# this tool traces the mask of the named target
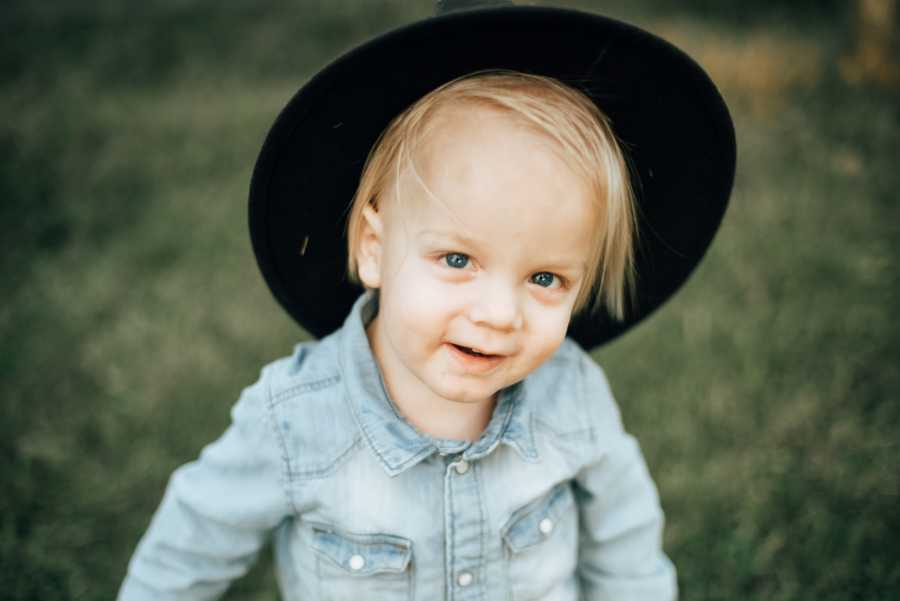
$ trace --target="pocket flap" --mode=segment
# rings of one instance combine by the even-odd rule
[[[535,500],[515,511],[502,528],[501,534],[512,552],[519,552],[541,542],[551,535],[557,524],[571,507],[574,501],[569,482],[567,481],[555,486],[548,494]]]
[[[402,573],[407,567],[411,558],[411,541],[402,537],[385,534],[354,534],[342,532],[320,525],[313,525],[311,542],[313,549],[352,575],[366,575],[384,572]]]

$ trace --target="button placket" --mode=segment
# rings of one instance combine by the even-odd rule
[[[484,598],[483,584],[480,573],[485,551],[482,542],[484,523],[479,482],[474,465],[459,453],[449,458],[445,471],[445,531],[449,535],[445,537],[446,553],[445,571],[447,586],[447,601],[478,601]]]

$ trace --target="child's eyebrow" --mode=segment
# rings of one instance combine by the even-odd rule
[[[444,242],[448,242],[459,243],[465,246],[472,247],[479,247],[478,242],[472,238],[453,231],[437,230],[424,230],[418,234],[417,239],[421,242],[427,243]]]

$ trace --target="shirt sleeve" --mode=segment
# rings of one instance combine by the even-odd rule
[[[283,484],[284,464],[281,444],[272,425],[264,370],[259,382],[245,389],[232,411],[232,424],[219,439],[205,448],[198,459],[179,468],[171,476],[162,501],[129,564],[128,572],[118,595],[119,601],[161,600],[206,600],[220,597],[231,582],[248,571],[271,530],[290,514],[290,502]]]
[[[575,476],[575,488],[579,511],[579,552],[578,573],[583,599],[587,601],[668,601],[678,598],[675,568],[662,549],[663,514],[656,489],[638,445],[634,438],[623,430],[620,416],[603,372],[587,355],[583,367],[585,397],[591,405],[589,409],[598,452]]]

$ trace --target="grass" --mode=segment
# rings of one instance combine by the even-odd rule
[[[287,352],[303,333],[280,311],[257,273],[246,230],[246,197],[252,165],[268,127],[289,96],[325,61],[368,36],[428,13],[427,3],[399,2],[192,2],[160,0],[140,5],[11,2],[0,25],[0,216],[0,400],[0,470],[6,490],[0,502],[0,588],[10,600],[112,599],[134,547],[159,500],[169,473],[222,432],[232,403],[264,363]],[[640,438],[667,510],[666,548],[678,567],[683,599],[900,599],[900,459],[896,432],[900,426],[900,339],[892,309],[898,305],[898,223],[896,156],[900,156],[900,99],[896,90],[843,82],[834,65],[853,43],[845,15],[804,20],[783,9],[742,21],[697,0],[680,9],[672,2],[614,3],[601,7],[676,40],[712,72],[734,113],[739,145],[739,167],[732,205],[708,257],[679,296],[634,331],[594,354],[607,369],[629,428]],[[257,568],[230,591],[228,599],[272,599],[276,591],[267,553]],[[599,10],[598,4],[566,3]]]

